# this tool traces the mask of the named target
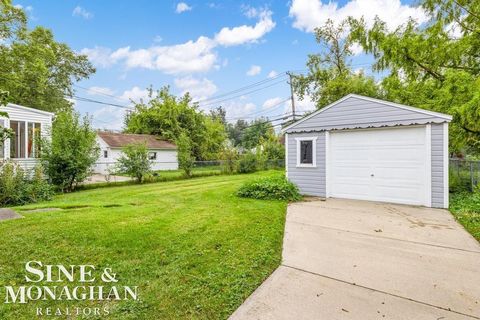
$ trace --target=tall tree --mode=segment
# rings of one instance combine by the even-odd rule
[[[248,123],[247,121],[242,119],[238,119],[234,124],[230,123],[228,125],[227,129],[228,133],[228,137],[231,141],[233,145],[234,146],[238,146],[241,144],[242,136],[242,132],[248,127]]]
[[[198,160],[208,160],[212,158],[216,158],[221,149],[226,136],[225,129],[221,122],[206,115],[198,109],[198,105],[192,103],[190,95],[188,93],[179,98],[169,93],[169,87],[164,87],[156,92],[150,89],[150,99],[147,103],[142,101],[135,106],[135,110],[127,115],[125,121],[125,131],[132,133],[138,133],[158,135],[175,142],[184,132],[191,141],[191,146],[194,157]]]
[[[241,133],[241,140],[240,145],[247,149],[252,149],[258,146],[263,139],[265,139],[274,132],[272,124],[266,119],[262,117],[251,122],[248,127],[245,128]]]
[[[385,22],[377,19],[371,28],[362,20],[350,19],[351,31],[350,37],[361,44],[364,50],[375,57],[374,69],[388,74],[381,83],[388,99],[418,107],[448,113],[453,115],[450,133],[451,151],[480,152],[480,1],[456,0],[422,0],[420,4],[431,20],[421,26],[412,20],[394,30],[389,30]]]
[[[373,97],[381,97],[381,91],[377,86],[373,78],[365,75],[363,72],[354,72],[351,67],[352,47],[356,44],[348,34],[348,26],[346,21],[336,26],[332,20],[328,20],[324,26],[315,29],[315,34],[316,40],[323,49],[321,53],[309,55],[307,63],[308,73],[305,75],[298,75],[294,76],[293,80],[295,91],[301,100],[307,93],[316,104],[317,108],[323,107],[335,101],[348,94],[353,93],[365,95]]]
[[[1,0],[0,5],[0,38],[4,41],[0,42],[0,91],[8,91],[8,101],[19,104],[48,111],[64,110],[71,107],[71,103],[64,97],[72,95],[74,91],[72,87],[74,82],[88,77],[96,71],[85,55],[81,55],[72,50],[66,44],[57,42],[50,30],[42,27],[36,27],[32,30],[27,30],[27,19],[23,10],[13,6],[10,0]]]

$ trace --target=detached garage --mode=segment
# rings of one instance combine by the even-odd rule
[[[452,118],[448,115],[357,95],[351,94],[285,128],[286,160],[286,170],[288,179],[297,185],[303,194],[317,196],[377,201],[442,208],[448,208],[448,124]]]

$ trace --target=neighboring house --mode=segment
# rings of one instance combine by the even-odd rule
[[[152,170],[178,170],[177,149],[176,145],[165,140],[162,140],[153,135],[116,133],[112,132],[97,132],[97,142],[100,147],[100,156],[94,168],[94,173],[106,174],[115,169],[118,160],[122,155],[122,149],[127,146],[133,144],[146,144],[149,153],[149,158],[152,164]]]
[[[448,115],[357,95],[351,94],[325,107],[286,127],[283,131],[286,135],[286,167],[288,179],[297,184],[302,193],[326,198],[331,197],[378,201],[443,208],[448,208],[449,187],[448,176],[448,124],[452,118]]]
[[[10,159],[18,164],[24,169],[29,170],[33,168],[38,164],[39,160],[40,147],[38,143],[39,138],[49,138],[51,134],[51,128],[54,115],[53,113],[9,103],[5,106],[0,106],[0,111],[8,113],[8,117],[0,117],[0,126],[13,129],[13,137],[5,141],[4,145],[0,145],[0,159]]]

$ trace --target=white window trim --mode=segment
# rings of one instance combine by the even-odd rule
[[[9,128],[11,128],[11,122],[14,121],[20,123],[24,123],[25,125],[25,139],[24,143],[25,155],[24,157],[13,158],[11,154],[9,154],[10,159],[15,160],[26,160],[30,159],[33,160],[38,159],[38,158],[34,156],[29,158],[28,153],[28,145],[29,135],[28,128],[29,124],[33,124],[34,127],[36,125],[34,124],[39,124],[40,128],[40,138],[42,138],[43,126],[42,122],[38,122],[32,121],[23,120],[9,119]],[[9,141],[9,150],[10,148],[10,144],[12,143],[12,139],[8,139]],[[20,142],[19,141],[17,147],[21,146],[20,145]],[[32,148],[36,147],[33,143]]]
[[[297,137],[299,138],[295,138],[297,144],[297,148],[296,157],[297,162],[296,167],[315,168],[316,166],[316,143],[317,137]],[[312,141],[312,164],[308,164],[300,163],[300,162],[301,141]]]
[[[328,198],[330,197],[330,188],[329,186],[330,180],[330,133],[331,132],[327,131],[325,133],[325,197]]]
[[[443,123],[443,176],[444,200],[443,207],[447,209],[449,208],[449,145],[448,122]]]
[[[432,137],[431,136],[431,124],[427,124],[425,127],[425,141],[426,163],[426,169],[425,184],[426,182],[425,189],[425,196],[424,205],[427,207],[432,207],[432,180],[431,163],[432,159],[431,154],[432,154],[431,141]]]

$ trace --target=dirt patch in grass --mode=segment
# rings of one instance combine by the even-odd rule
[[[25,213],[29,213],[46,212],[55,211],[59,211],[64,210],[61,208],[36,208],[38,209],[33,209],[21,211]]]

